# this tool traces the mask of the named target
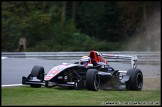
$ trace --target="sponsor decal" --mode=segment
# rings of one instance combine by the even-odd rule
[[[53,67],[45,77],[44,79],[47,80],[49,80],[55,76],[60,72],[64,70],[64,69],[69,67],[73,65],[71,64],[69,64],[65,63],[65,64]]]

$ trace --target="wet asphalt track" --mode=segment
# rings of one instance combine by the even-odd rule
[[[74,59],[72,60],[51,60],[36,58],[4,58],[6,59],[1,59],[1,85],[17,84],[21,84],[22,78],[22,76],[28,76],[32,69],[34,65],[40,65],[44,67],[46,73],[54,66],[61,64],[64,62],[67,63],[73,63],[79,60]],[[158,63],[138,63],[138,65],[137,67],[142,70],[144,77],[160,77],[161,67],[160,62]],[[114,68],[120,70],[127,70],[132,67],[131,66],[130,62],[109,62],[109,66],[110,65]]]

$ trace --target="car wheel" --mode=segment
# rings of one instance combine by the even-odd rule
[[[31,87],[35,88],[39,88],[43,85],[39,84],[30,84]]]
[[[96,69],[89,69],[86,74],[86,86],[88,90],[97,91],[99,90],[100,80],[98,72]]]
[[[130,79],[126,82],[126,88],[130,90],[141,90],[143,86],[143,75],[140,69],[131,69],[127,71],[127,75],[130,75]]]
[[[44,79],[44,68],[41,66],[36,66],[38,65],[34,66],[31,72],[30,76],[33,77],[37,77],[38,80],[39,78],[42,82]],[[42,84],[30,84],[30,86],[34,88],[38,88],[42,86]]]
[[[34,66],[31,72],[31,76],[33,77],[37,77],[37,79],[39,79],[43,81],[44,79],[44,68],[41,66],[36,66],[38,65]]]

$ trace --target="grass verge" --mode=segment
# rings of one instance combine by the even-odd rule
[[[85,106],[100,106],[116,104],[121,104],[126,105],[124,104],[137,105],[160,105],[160,90],[152,90],[132,91],[106,91],[100,90],[96,92],[97,91],[81,90],[70,90],[66,88],[59,87],[49,88],[41,87],[43,88],[32,88],[28,86],[22,86],[20,87],[3,87],[1,93],[2,91],[2,97],[1,102],[2,100],[2,106],[7,106],[11,105],[18,106],[33,106],[38,105],[38,106],[42,105],[47,106],[72,106],[76,106],[80,105]]]

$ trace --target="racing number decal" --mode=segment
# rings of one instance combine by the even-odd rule
[[[54,70],[53,69],[52,74],[56,75],[61,71],[57,70]]]
[[[53,74],[54,77],[56,75],[64,69],[65,69],[67,65],[60,65],[62,66],[57,66],[53,68],[50,70],[49,75],[52,74]]]
[[[70,64],[64,64],[62,65],[53,67],[49,72],[45,78],[45,80],[48,80],[52,78],[58,74],[60,72],[64,70],[64,69],[69,67],[73,65]]]
[[[67,65],[60,65],[62,66],[57,66],[52,69],[52,71],[55,70],[61,71],[62,70],[67,67],[65,66]]]

